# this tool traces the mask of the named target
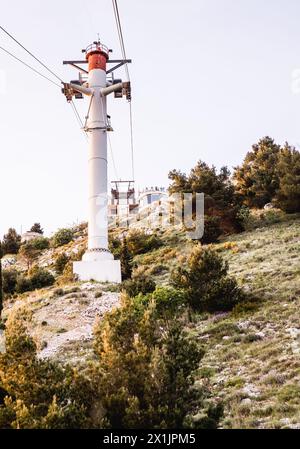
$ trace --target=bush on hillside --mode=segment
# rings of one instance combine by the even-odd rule
[[[145,295],[154,291],[156,287],[156,285],[154,281],[150,278],[144,275],[141,275],[137,276],[132,279],[125,280],[122,284],[122,288],[130,297],[134,297],[140,294]]]
[[[55,283],[55,279],[53,275],[50,272],[43,268],[38,267],[34,267],[30,270],[29,274],[29,278],[33,289],[38,289],[53,285]]]
[[[228,264],[215,252],[210,249],[205,249],[200,247],[196,247],[189,258],[187,268],[180,267],[173,271],[171,278],[171,282],[176,288],[181,289],[185,292],[188,304],[196,311],[203,312],[228,311],[244,299],[244,292],[239,288],[235,279],[228,276]]]
[[[120,238],[109,238],[109,249],[116,259],[119,259],[120,257],[122,243]]]
[[[97,386],[98,396],[103,408],[106,412],[105,419],[108,427],[113,428],[132,429],[143,428],[163,428],[176,429],[186,427],[189,414],[201,414],[203,418],[207,418],[203,398],[205,392],[201,389],[193,389],[194,379],[194,374],[204,353],[197,343],[188,338],[183,329],[183,324],[178,320],[160,314],[156,307],[155,297],[152,301],[146,303],[141,300],[133,301],[126,296],[122,297],[122,306],[107,314],[103,321],[99,323],[95,330],[95,352],[98,357],[92,377],[99,380]],[[165,302],[171,303],[171,298],[165,298]]]
[[[183,330],[184,323],[176,319],[172,312],[175,291],[159,289],[149,301],[134,301],[126,296],[122,298],[121,306],[108,313],[95,327],[95,360],[83,374],[67,365],[62,366],[54,362],[37,358],[35,342],[27,333],[25,326],[27,317],[25,308],[18,315],[11,313],[6,324],[6,353],[0,355],[0,428],[16,428],[25,429],[45,428],[49,429],[72,428],[121,428],[125,429],[150,428],[216,427],[221,415],[221,406],[213,407],[207,406],[205,400],[210,396],[207,389],[193,388],[195,373],[204,352]]]
[[[17,270],[13,269],[7,269],[2,271],[3,289],[4,294],[12,295],[15,291],[16,287],[18,274]]]
[[[48,238],[44,237],[39,237],[30,241],[33,247],[37,250],[42,251],[49,248],[50,244],[50,242]]]
[[[57,231],[52,238],[51,241],[52,246],[56,248],[57,247],[65,245],[72,241],[73,237],[73,232],[72,230],[67,228],[64,228]]]
[[[75,279],[75,277],[73,271],[73,263],[72,261],[68,261],[64,268],[64,269],[59,279],[59,285],[64,285],[74,281]]]
[[[163,242],[161,240],[157,235],[153,234],[148,234],[143,231],[139,230],[132,230],[126,235],[127,245],[129,251],[133,257],[137,255],[146,253],[158,248],[162,246]]]
[[[64,270],[65,267],[69,261],[69,257],[64,253],[60,254],[60,256],[59,254],[55,260],[54,267],[57,274],[62,274]]]
[[[50,286],[54,284],[55,280],[54,276],[48,271],[42,268],[37,267],[33,267],[33,269],[29,271],[28,276],[18,275],[15,290],[15,292],[19,294],[37,289],[39,289]]]
[[[33,290],[32,285],[29,278],[23,275],[19,275],[17,279],[17,281],[15,291],[17,294],[21,294],[25,292],[28,292]]]

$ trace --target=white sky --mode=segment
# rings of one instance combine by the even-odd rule
[[[138,186],[168,185],[167,174],[170,169],[177,168],[187,172],[200,158],[210,164],[234,166],[241,162],[245,154],[258,139],[266,135],[273,136],[280,144],[286,140],[297,146],[300,141],[300,96],[292,93],[291,84],[293,71],[300,67],[300,1],[294,0],[118,0],[128,58],[134,59],[130,69],[133,92],[136,179]],[[11,226],[25,231],[36,221],[40,222],[48,234],[63,226],[84,220],[87,215],[87,150],[85,138],[60,90],[36,75],[0,51],[0,237]],[[67,81],[78,78],[76,70],[62,65],[63,59],[82,59],[81,50],[97,38],[98,32],[103,43],[114,49],[113,58],[121,57],[111,0],[64,1],[20,0],[9,2],[1,0],[0,24]],[[110,97],[108,110],[115,132],[111,136],[118,174],[122,179],[130,177],[129,111],[127,102]],[[39,69],[37,64],[0,30],[0,44]],[[76,102],[83,117],[87,106],[81,99]],[[110,159],[110,178],[115,178]]]

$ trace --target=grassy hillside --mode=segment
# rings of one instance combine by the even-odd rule
[[[211,246],[218,251],[228,260],[231,274],[235,276],[243,287],[257,298],[255,305],[235,313],[195,316],[189,330],[205,346],[206,352],[202,367],[199,372],[199,384],[209,386],[215,395],[225,402],[225,417],[221,426],[228,428],[265,428],[300,427],[300,316],[299,312],[300,280],[300,220],[298,216],[283,217],[282,222],[231,236]],[[165,270],[185,261],[192,242],[185,242],[179,235],[179,241],[175,242],[167,235],[166,246],[148,255],[140,256],[135,260],[141,264],[140,269],[150,274],[156,270],[156,260],[162,261]],[[168,271],[164,271],[156,277],[160,281],[167,281]]]
[[[207,351],[197,375],[197,385],[211,388],[215,397],[224,401],[225,411],[221,426],[227,428],[300,428],[300,330],[299,305],[300,283],[300,216],[283,216],[279,223],[269,224],[241,234],[233,235],[211,246],[229,262],[230,271],[242,286],[256,298],[254,303],[244,305],[232,313],[193,315],[188,330]],[[57,286],[26,294],[5,303],[4,317],[17,308],[24,308],[28,313],[28,328],[38,341],[41,356],[54,357],[61,361],[70,361],[77,363],[91,356],[92,325],[96,316],[100,316],[118,303],[118,295],[112,286],[93,283],[70,283],[59,291]],[[184,265],[191,250],[195,243],[186,239],[183,231],[173,228],[158,233],[164,245],[148,253],[136,256],[134,260],[137,272],[148,274],[159,284],[167,284],[171,270],[179,264]],[[76,236],[76,241],[58,249],[45,251],[39,262],[51,269],[55,256],[60,252],[74,253],[84,244],[85,238],[79,231]]]

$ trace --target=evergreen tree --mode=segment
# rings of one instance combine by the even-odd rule
[[[235,168],[234,177],[236,190],[243,200],[246,205],[250,207],[256,207],[260,208],[272,201],[279,186],[279,180],[276,168],[281,146],[275,144],[274,140],[269,137],[265,137],[252,147],[252,151],[248,152],[242,165]]]
[[[39,223],[33,223],[35,224],[31,227],[30,232],[33,232],[38,233],[42,235],[43,235],[43,231],[44,232],[42,228],[41,229],[41,224]]]
[[[210,249],[205,249],[199,245],[194,250],[191,254],[189,259],[187,268],[179,267],[172,272],[171,279],[173,286],[181,290],[185,293],[188,304],[195,310],[201,312],[227,311],[232,310],[235,305],[244,299],[245,295],[238,285],[235,278],[228,276],[228,263],[221,258],[218,254]]]
[[[95,351],[98,358],[90,377],[96,380],[95,391],[106,413],[104,421],[108,427],[121,429],[156,428],[176,429],[185,427],[189,413],[199,416],[196,426],[201,426],[203,419],[207,417],[203,401],[204,389],[194,390],[195,372],[204,353],[201,347],[185,333],[183,320],[174,319],[183,312],[169,307],[166,314],[167,304],[173,307],[176,294],[172,289],[161,289],[146,297],[140,297],[137,302],[124,295],[120,307],[106,314],[104,319],[95,329]],[[216,427],[219,415],[211,425]]]
[[[300,152],[286,143],[284,147],[280,151],[278,158],[278,164],[277,162],[276,172],[279,179],[279,187],[276,192],[275,199],[275,204],[281,209],[289,213],[300,212]]]
[[[32,264],[38,257],[41,251],[34,246],[33,241],[29,241],[21,246],[19,253],[22,259],[24,259],[27,264],[27,265],[28,270]]]
[[[131,278],[132,272],[132,263],[133,263],[131,254],[128,248],[127,241],[126,237],[124,236],[123,238],[120,255],[121,268],[122,280],[126,280]]]
[[[235,189],[230,177],[231,175],[229,170],[226,166],[221,168],[219,172],[214,166],[211,167],[204,162],[200,160],[188,175],[176,170],[169,172],[169,178],[171,181],[169,188],[169,194],[178,193],[203,193],[206,219],[207,225],[211,224],[208,218],[216,216],[220,218],[220,225],[219,227],[220,233],[237,232],[243,230],[239,216],[239,212],[241,205],[240,197],[236,194]],[[196,196],[193,194],[193,214],[196,210]]]
[[[214,166],[210,167],[204,162],[200,160],[192,170],[191,170],[189,175],[183,174],[182,172],[175,170],[169,171],[169,179],[172,181],[169,187],[169,193],[204,193],[205,197],[206,206],[216,206],[222,208],[235,205],[237,200],[233,186],[230,180],[230,172],[227,167],[222,167],[219,174]]]
[[[17,254],[20,248],[21,244],[21,237],[16,231],[14,228],[10,228],[7,233],[7,234],[4,235],[2,243],[2,247],[3,255],[8,254]]]

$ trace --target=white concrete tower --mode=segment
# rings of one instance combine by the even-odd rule
[[[107,176],[107,136],[108,128],[106,97],[109,93],[116,92],[129,95],[129,83],[107,83],[106,65],[109,58],[109,49],[99,42],[95,42],[85,50],[88,66],[88,80],[80,85],[72,83],[64,85],[64,92],[68,100],[76,93],[82,93],[90,97],[90,99],[85,130],[88,136],[88,177],[89,187],[88,210],[88,248],[81,261],[73,263],[73,271],[80,280],[93,280],[101,282],[121,282],[121,272],[120,261],[115,260],[108,248],[108,202],[107,187],[108,183]]]

